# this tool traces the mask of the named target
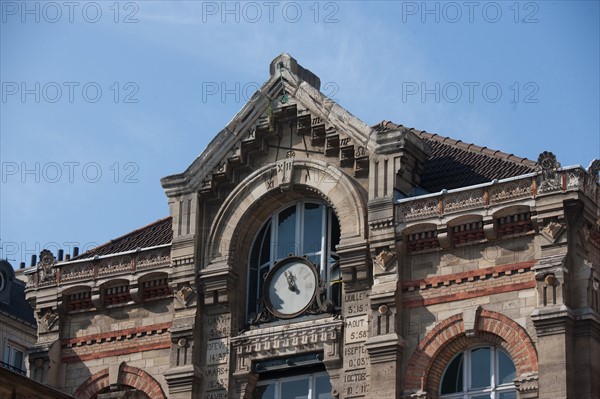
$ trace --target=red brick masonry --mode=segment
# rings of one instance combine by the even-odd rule
[[[532,260],[518,263],[491,267],[464,272],[441,276],[436,276],[419,280],[407,281],[402,284],[403,294],[403,307],[411,308],[437,304],[514,291],[535,288],[536,283],[531,269],[536,261]]]

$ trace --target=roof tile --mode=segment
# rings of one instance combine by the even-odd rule
[[[112,254],[134,250],[138,248],[147,248],[172,243],[172,217],[166,217],[148,225],[133,231],[90,250],[78,256],[71,259],[72,260],[86,259],[104,255]]]
[[[388,121],[385,121],[373,127],[378,132],[403,128],[412,132],[424,140],[432,149],[431,155],[425,164],[421,179],[421,186],[429,192],[438,192],[444,189],[452,189],[489,182],[495,179],[502,179],[516,176],[532,172],[535,165],[533,161],[500,151],[487,148],[431,133],[410,128],[406,128]]]

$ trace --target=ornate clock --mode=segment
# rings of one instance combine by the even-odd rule
[[[305,312],[313,302],[317,293],[319,286],[319,277],[316,268],[305,258],[295,256],[291,256],[276,263],[266,277],[264,286],[265,290],[264,302],[267,309],[270,313],[279,318],[286,319],[295,317]]]

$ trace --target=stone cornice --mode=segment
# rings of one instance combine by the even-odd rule
[[[341,339],[341,335],[343,324],[342,320],[337,320],[333,318],[323,319],[297,323],[273,326],[247,331],[236,337],[231,338],[232,347],[236,349],[239,355],[244,354],[252,354],[265,357],[272,356],[274,350],[281,352],[288,350],[293,350],[299,352],[314,349],[322,348],[325,343],[337,342]]]

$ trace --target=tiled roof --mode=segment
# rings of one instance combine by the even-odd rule
[[[426,162],[421,178],[421,187],[430,192],[438,192],[444,189],[452,189],[489,182],[495,179],[503,179],[533,172],[536,163],[528,159],[467,143],[423,131],[405,127],[388,121],[384,121],[372,127],[378,132],[394,130],[409,130],[425,141],[431,148],[432,152],[430,157]]]
[[[166,217],[148,225],[140,228],[88,251],[71,260],[92,258],[97,255],[99,256],[118,253],[137,249],[138,248],[147,248],[171,243],[172,239],[172,217]]]

